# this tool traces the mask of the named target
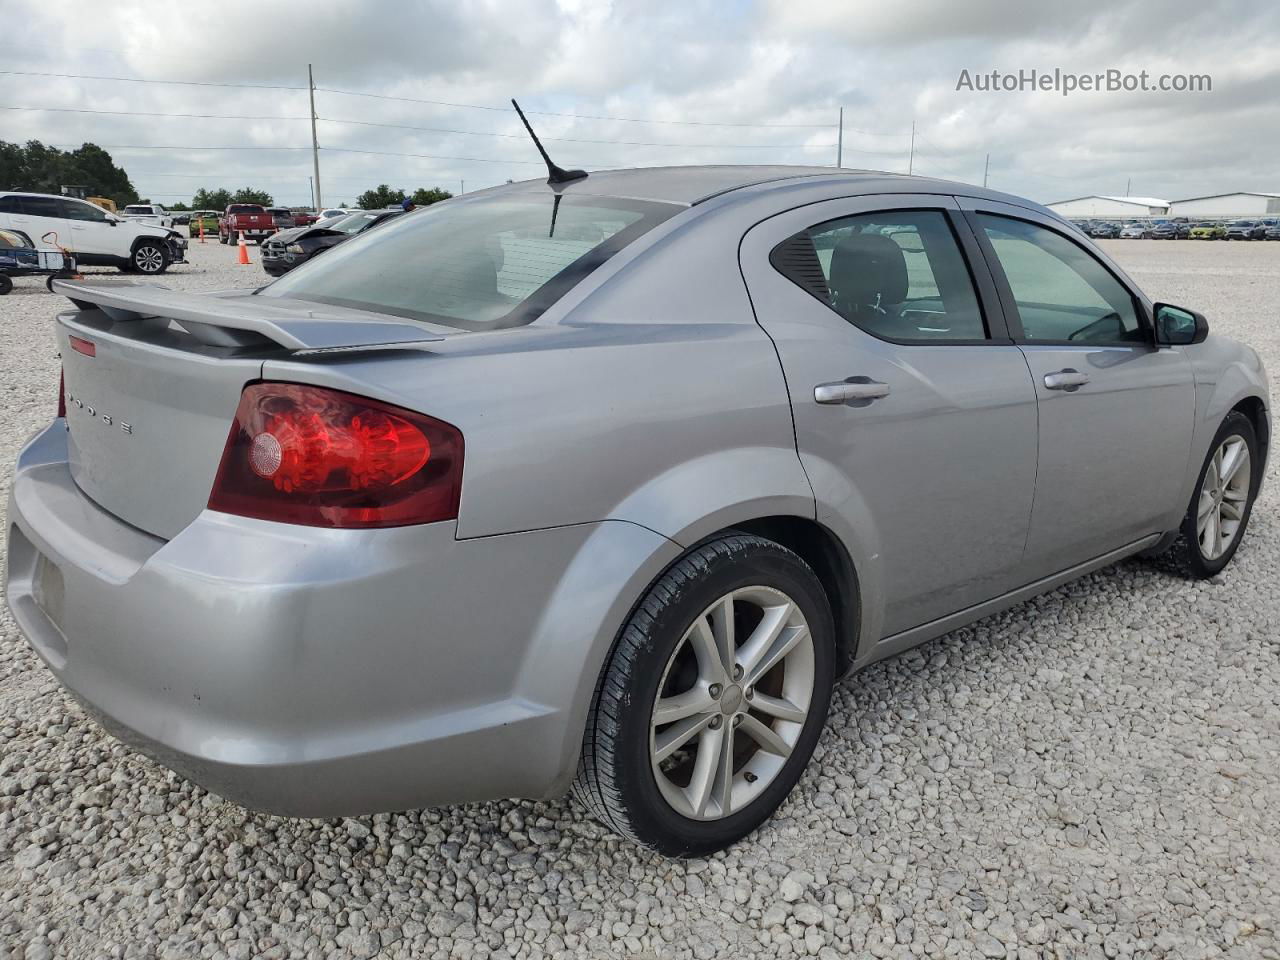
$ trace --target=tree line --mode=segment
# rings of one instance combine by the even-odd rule
[[[65,151],[33,140],[20,144],[0,140],[0,189],[56,194],[61,194],[63,186],[83,188],[86,196],[110,198],[117,206],[150,201],[138,194],[125,170],[116,164],[110,153],[96,144],[87,142],[77,149]],[[195,191],[190,205],[180,202],[163,205],[175,211],[194,209],[223,211],[231,203],[252,203],[270,207],[274,201],[271,192],[247,186],[233,191],[224,188],[212,189],[203,187]],[[363,209],[376,209],[401,205],[407,197],[417,206],[426,206],[453,196],[450,192],[439,188],[418,188],[411,193],[384,183],[357,196],[356,205]]]
[[[34,140],[19,144],[0,140],[0,189],[17,190],[39,193],[61,194],[63,186],[84,187],[86,195],[111,198],[118,206],[139,202],[139,197],[126,172],[116,164],[108,152],[95,144],[86,142],[76,150],[64,151]]]

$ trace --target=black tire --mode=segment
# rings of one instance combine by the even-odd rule
[[[725,848],[754,831],[787,797],[808,763],[826,720],[835,674],[834,630],[829,601],[812,569],[795,553],[769,540],[745,534],[732,534],[697,546],[667,570],[645,595],[624,627],[599,679],[588,717],[581,759],[572,792],[598,819],[618,833],[669,856],[702,856]],[[797,604],[809,624],[814,650],[814,679],[808,714],[789,756],[767,787],[741,809],[718,820],[693,820],[676,811],[661,794],[650,761],[651,712],[670,659],[688,629],[702,611],[732,590],[757,584],[781,590]]]
[[[1261,477],[1262,460],[1255,429],[1249,418],[1237,411],[1232,411],[1226,417],[1216,433],[1202,464],[1186,515],[1179,529],[1179,536],[1168,552],[1167,558],[1180,573],[1192,579],[1208,579],[1220,573],[1232,559],[1246,533],[1253,503],[1256,498]],[[1232,541],[1222,555],[1211,560],[1206,558],[1201,546],[1197,528],[1197,513],[1209,465],[1221,445],[1232,435],[1241,437],[1247,446],[1250,457],[1250,484],[1240,523]]]
[[[8,295],[11,291],[13,287],[13,281],[8,275],[0,274],[0,296]]]
[[[149,276],[162,275],[169,266],[169,257],[167,252],[161,244],[150,241],[144,241],[137,244],[130,257],[131,272],[136,272]]]

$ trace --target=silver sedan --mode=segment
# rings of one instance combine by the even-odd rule
[[[1132,554],[1165,551],[1191,577],[1213,577],[1241,547],[1270,442],[1270,403],[1264,368],[1250,348],[1213,335],[1194,310],[1151,302],[1100,249],[1047,209],[1012,196],[928,179],[817,168],[714,167],[613,171],[561,183],[518,183],[432,205],[352,240],[259,291],[196,296],[129,282],[58,282],[75,306],[56,323],[65,379],[57,417],[23,449],[11,489],[7,596],[17,622],[52,671],[111,731],[224,797],[286,815],[333,816],[511,796],[550,798],[571,789],[606,825],[670,855],[701,855],[732,843],[762,824],[798,781],[823,727],[834,681],[870,664]]]

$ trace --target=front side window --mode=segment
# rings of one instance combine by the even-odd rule
[[[988,336],[969,272],[946,216],[941,211],[919,210],[863,214],[820,223],[781,242],[769,256],[774,267],[852,324],[879,338],[902,342],[983,340]]]
[[[74,200],[64,200],[63,205],[66,217],[73,220],[104,223],[108,221],[105,211],[95,205]]]
[[[1076,244],[1056,232],[1025,221],[981,213],[977,218],[991,244],[1012,290],[1026,341],[1101,343],[1146,342],[1133,296],[1099,261]]]
[[[323,257],[303,265],[261,291],[266,297],[287,297],[385,313],[476,331],[530,323],[578,282],[630,242],[684,208],[675,204],[595,196],[514,195],[508,193],[437,204],[392,220],[335,247]],[[380,215],[373,211],[352,216],[358,228]],[[327,228],[346,232],[349,224],[345,221]]]

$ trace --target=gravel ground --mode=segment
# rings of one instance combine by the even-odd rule
[[[0,613],[0,958],[92,957],[410,956],[835,957],[1280,957],[1280,555],[1275,458],[1236,562],[1216,581],[1190,584],[1145,561],[1117,565],[865,672],[838,690],[827,734],[797,792],[765,829],[724,855],[685,864],[656,858],[612,837],[572,803],[503,802],[339,821],[292,821],[251,814],[183,781],[110,740],[66,697],[22,639],[7,611]],[[1204,310],[1218,331],[1250,341],[1279,372],[1280,244],[1125,241],[1106,244],[1153,296]],[[0,498],[19,444],[53,413],[58,375],[48,323],[62,303],[35,281],[21,281],[0,306],[0,381],[7,404],[0,426]],[[165,280],[176,287],[206,289],[262,282],[260,268],[235,265],[235,249],[206,244]]]

